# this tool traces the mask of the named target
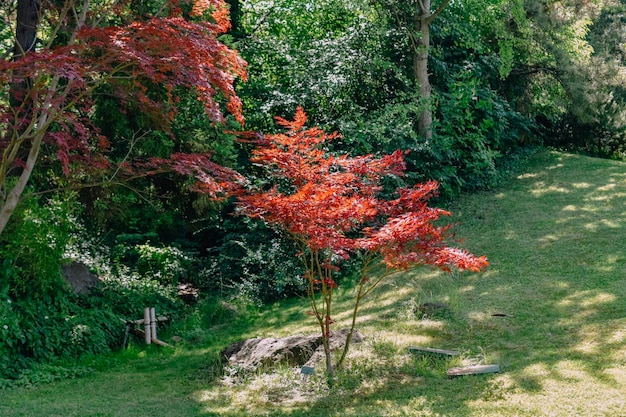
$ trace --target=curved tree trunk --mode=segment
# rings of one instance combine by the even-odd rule
[[[16,184],[12,187],[5,200],[4,199],[0,208],[0,234],[3,232],[10,218],[15,210],[33,171],[35,165],[38,157],[45,131],[39,131],[31,140],[30,150],[26,159],[25,164],[19,177]],[[46,124],[48,117],[46,114],[42,114],[39,123]]]
[[[0,175],[0,234],[2,233],[16,207],[33,170],[41,145],[43,133],[34,135],[31,139],[26,132],[32,127],[33,121],[27,122],[33,117],[33,105],[29,96],[33,81],[23,72],[16,71],[12,74],[13,78],[10,89],[9,98],[11,106],[15,111],[18,118],[25,121],[17,124],[5,132],[5,139],[7,146],[3,151]],[[16,14],[15,39],[12,59],[17,62],[28,52],[34,49],[39,21],[39,0],[18,0]],[[24,165],[16,183],[10,190],[6,189],[6,182],[9,166],[18,157],[24,159]],[[20,143],[30,141],[30,147],[27,154],[21,151]],[[46,124],[48,115],[42,114],[39,123]]]

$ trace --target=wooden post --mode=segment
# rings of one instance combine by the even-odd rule
[[[150,312],[151,332],[151,340],[158,340],[157,335],[157,322],[155,310],[155,307],[151,307],[153,308],[150,308]]]
[[[152,337],[151,336],[151,331],[150,308],[145,308],[144,311],[144,315],[145,335],[145,340],[146,344],[151,344]]]

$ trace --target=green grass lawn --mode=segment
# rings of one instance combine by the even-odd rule
[[[295,416],[626,416],[626,163],[546,151],[532,158],[526,168],[496,190],[462,198],[453,209],[457,235],[466,239],[462,245],[477,255],[487,254],[491,267],[483,274],[448,274],[424,268],[394,275],[365,302],[358,327],[367,340],[354,346],[346,368],[338,374],[336,387],[329,392],[318,373],[305,381],[296,369],[285,368],[237,379],[216,375],[216,353],[231,341],[252,336],[281,336],[316,332],[304,300],[290,300],[255,312],[233,311],[216,326],[198,324],[194,338],[172,350],[135,347],[112,357],[94,361],[96,371],[85,377],[35,387],[0,390],[0,416]],[[444,370],[462,364],[500,364],[502,373],[448,379]],[[409,345],[462,351],[462,358],[448,361],[424,359],[408,353]],[[337,328],[348,325],[350,290],[345,283],[337,298]],[[444,303],[448,309],[431,317],[420,317],[413,307],[422,302]]]

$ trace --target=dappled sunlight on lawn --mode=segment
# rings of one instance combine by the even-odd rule
[[[598,377],[589,374],[585,366],[578,361],[564,359],[553,364],[533,364],[515,375],[520,379],[526,381],[533,381],[537,384],[531,391],[513,388],[506,397],[507,407],[515,403],[526,406],[524,415],[533,415],[533,408],[538,415],[546,416],[551,415],[576,416],[622,416],[626,408],[626,398],[623,394],[624,382],[624,371],[615,369]],[[569,397],[570,401],[562,400]]]
[[[576,329],[575,333],[579,342],[571,348],[573,351],[582,353],[593,356],[597,355],[599,359],[609,356],[605,359],[626,365],[626,335],[623,333],[626,325],[626,319],[622,319],[611,323],[596,323],[579,325]]]
[[[626,238],[626,164],[566,154],[546,152],[538,156],[527,172],[511,179],[511,183],[496,192],[470,197],[453,212],[460,225],[455,229],[470,252],[489,257],[490,267],[482,274],[448,274],[423,267],[393,275],[363,301],[356,327],[365,335],[365,341],[351,349],[352,371],[364,374],[332,395],[318,389],[300,392],[301,375],[282,370],[270,376],[257,375],[245,385],[229,387],[218,384],[193,394],[206,415],[231,417],[239,414],[285,416],[487,416],[491,417],[582,416],[626,416]],[[461,351],[461,364],[500,364],[502,373],[450,379],[432,372],[433,363],[426,362],[427,373],[419,373],[416,363],[408,362],[392,370],[388,368],[410,359],[407,353],[409,345]],[[264,310],[255,331],[272,335],[320,331],[307,313],[309,303],[305,300]],[[334,300],[336,329],[350,325],[354,293],[349,280],[341,284]],[[415,307],[424,302],[444,302],[449,312],[443,317],[419,317]],[[376,349],[392,353],[377,356]]]
[[[547,185],[542,181],[540,181],[535,184],[536,189],[530,190],[530,193],[535,197],[543,197],[547,194],[552,193],[567,193],[571,192],[567,188],[559,186],[553,185]]]
[[[612,294],[604,292],[599,292],[595,290],[588,290],[584,291],[579,291],[571,294],[559,301],[555,301],[555,305],[558,307],[565,307],[572,308],[589,310],[600,305],[614,302],[616,300],[616,296]]]
[[[584,225],[585,229],[590,230],[588,231],[594,232],[600,230],[604,228],[610,228],[615,229],[622,228],[621,220],[609,219],[600,219],[598,220]]]

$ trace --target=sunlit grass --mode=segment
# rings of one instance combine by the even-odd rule
[[[354,347],[345,369],[338,373],[334,390],[327,389],[321,370],[305,379],[297,369],[287,368],[233,379],[217,374],[216,360],[219,350],[239,338],[314,333],[318,331],[307,312],[306,300],[290,300],[257,310],[240,309],[214,323],[198,322],[185,329],[188,339],[172,351],[138,347],[102,364],[90,376],[31,389],[0,390],[0,416],[360,416],[626,416],[626,163],[546,151],[532,159],[528,166],[497,190],[465,197],[452,207],[457,235],[466,239],[461,244],[475,254],[489,256],[491,267],[483,274],[447,274],[425,268],[394,275],[364,302],[358,326],[367,339]],[[449,379],[444,372],[454,365],[499,363],[502,373]],[[338,328],[348,326],[352,290],[344,283],[336,298]],[[460,351],[460,357],[449,359],[426,358],[407,353],[409,345]],[[444,303],[447,312],[439,316],[419,317],[414,308],[424,302]]]

